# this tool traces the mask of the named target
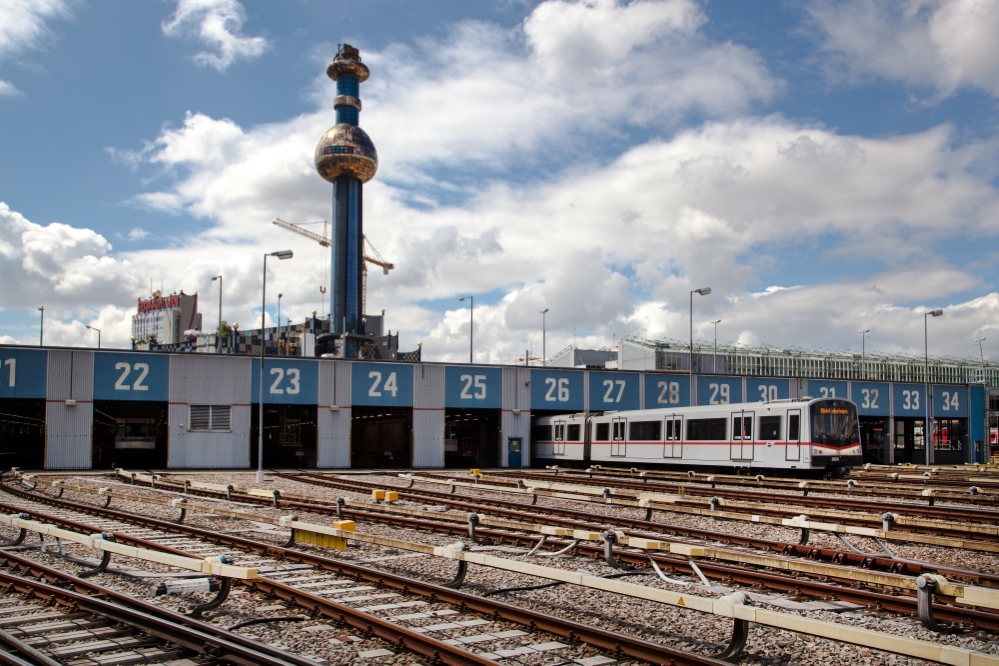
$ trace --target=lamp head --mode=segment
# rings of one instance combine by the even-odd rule
[[[465,297],[458,298],[459,302],[463,302],[465,299]]]
[[[283,293],[279,293],[278,296],[279,299],[283,297]]]
[[[546,314],[550,309],[551,308],[546,308],[545,310],[541,311],[542,314]]]
[[[711,294],[711,289],[712,288],[708,287],[706,288],[702,288],[695,290],[695,292],[702,296]]]
[[[722,321],[721,319],[713,321],[711,323],[716,325]]]
[[[928,315],[935,317],[941,316],[943,314],[943,310],[942,309],[938,309],[929,312]]]
[[[222,276],[220,275],[212,278],[212,281],[214,281],[222,279]]]
[[[271,252],[269,256],[274,256],[280,259],[280,260],[284,260],[289,259],[293,257],[293,250],[284,250],[282,251]]]

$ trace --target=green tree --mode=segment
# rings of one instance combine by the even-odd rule
[[[216,333],[219,337],[224,338],[230,336],[232,333],[232,327],[224,320],[222,320],[217,328]]]

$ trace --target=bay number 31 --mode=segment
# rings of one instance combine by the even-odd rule
[[[16,358],[9,358],[4,361],[2,365],[9,368],[9,375],[8,386],[12,388],[15,387],[16,371]]]

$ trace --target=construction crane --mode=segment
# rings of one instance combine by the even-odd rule
[[[384,275],[388,275],[389,271],[395,268],[394,264],[385,260],[365,236],[363,238],[364,243],[363,247],[362,280],[362,313],[367,311],[366,304],[368,263],[381,267]],[[298,225],[276,218],[272,224],[316,241],[323,247],[331,247],[331,241],[325,234],[327,222],[323,220],[324,230],[323,235],[305,229]],[[369,251],[373,256],[369,257]]]

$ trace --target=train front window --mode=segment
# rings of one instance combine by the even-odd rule
[[[117,436],[121,438],[142,438],[149,437],[149,424],[145,423],[125,423],[123,424],[118,424],[118,429]]]
[[[534,425],[534,441],[552,441],[552,425]]]
[[[853,404],[844,400],[824,400],[813,404],[810,408],[811,420],[811,441],[818,443],[824,443],[842,446],[860,443],[857,412]]]

